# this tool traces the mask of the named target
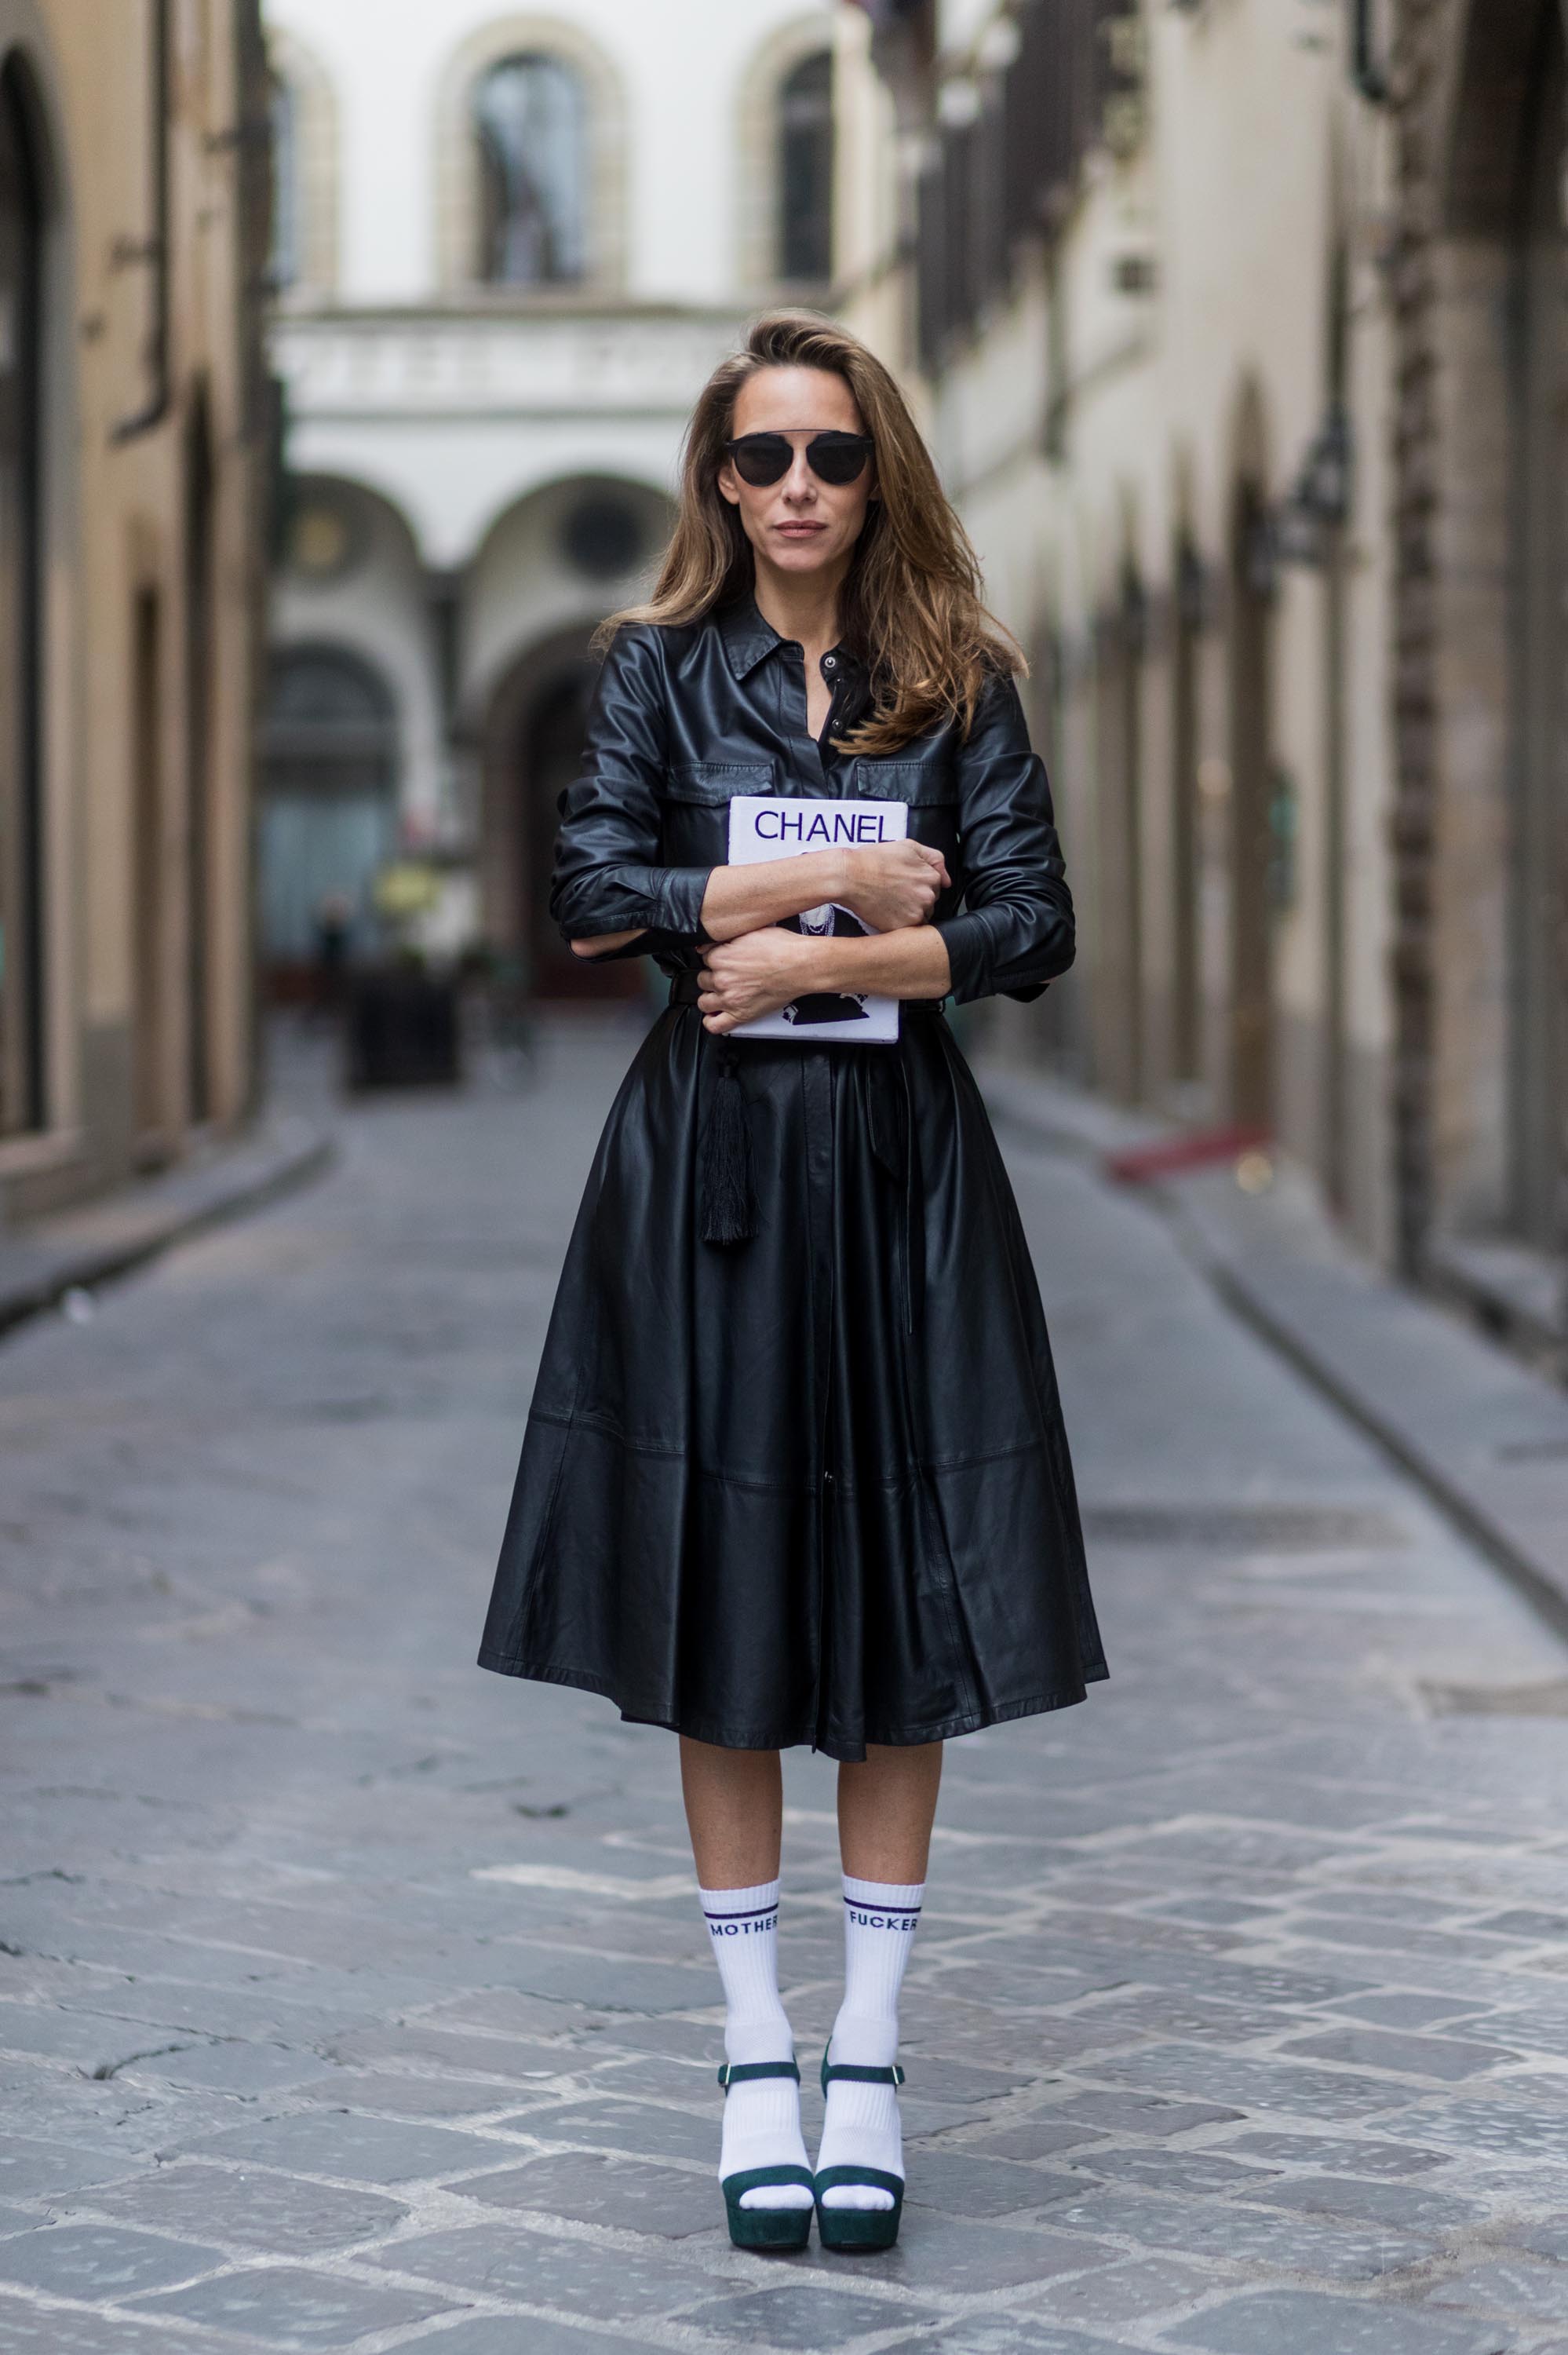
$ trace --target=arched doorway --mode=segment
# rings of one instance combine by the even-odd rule
[[[1396,305],[1395,729],[1398,814],[1392,831],[1393,1008],[1389,1092],[1399,1253],[1407,1271],[1423,1273],[1453,1237],[1504,1233],[1551,1252],[1563,1250],[1568,1188],[1563,1135],[1568,1088],[1568,732],[1563,600],[1568,591],[1568,338],[1563,185],[1565,103],[1562,0],[1458,0],[1448,9],[1412,13],[1400,244],[1410,299]]]
[[[0,319],[5,325],[0,363],[0,1135],[38,1128],[44,1124],[42,810],[42,613],[41,582],[45,182],[35,96],[20,64],[12,59],[0,75]]]
[[[1273,972],[1274,886],[1276,847],[1271,698],[1271,612],[1275,591],[1275,550],[1266,497],[1257,479],[1244,479],[1236,491],[1233,517],[1230,609],[1231,859],[1231,1083],[1233,1117],[1240,1125],[1269,1131],[1275,1120]]]
[[[576,956],[562,940],[548,910],[549,890],[562,794],[580,772],[585,731],[599,665],[589,647],[591,631],[585,627],[561,634],[519,659],[493,696],[484,741],[483,886],[485,936],[503,958],[517,962],[531,995],[541,999],[586,1003],[635,1000],[643,994],[643,967],[637,957],[602,963]]]
[[[1565,1092],[1568,1083],[1568,735],[1564,683],[1568,656],[1568,243],[1564,223],[1565,123],[1568,91],[1562,14],[1553,4],[1542,7],[1523,150],[1515,301],[1514,432],[1515,735],[1510,1075],[1512,1221],[1528,1240],[1552,1249],[1563,1241]]]
[[[1099,948],[1096,990],[1103,992],[1101,1077],[1111,1092],[1128,1103],[1139,1101],[1144,1087],[1143,1020],[1144,974],[1142,846],[1143,676],[1146,638],[1146,600],[1130,558],[1123,569],[1116,602],[1101,615],[1097,631],[1097,703],[1096,762],[1099,818]]]
[[[393,856],[397,843],[397,724],[391,693],[384,677],[359,654],[340,645],[317,645],[286,648],[274,657],[263,741],[264,789],[260,833],[260,925],[263,954],[275,986],[286,995],[297,989],[318,955],[323,922],[337,922],[346,928],[348,954],[362,957],[380,943],[372,892],[376,873]]]

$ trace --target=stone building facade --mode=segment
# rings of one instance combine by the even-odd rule
[[[1566,226],[1564,16],[1558,0],[1402,0],[1393,71],[1397,132],[1397,230],[1393,253],[1395,642],[1392,692],[1396,756],[1393,986],[1393,1121],[1403,1245],[1408,1260],[1426,1262],[1527,1330],[1561,1329],[1568,1036],[1568,229]]]
[[[1032,656],[1035,723],[1054,768],[1084,915],[1080,972],[1037,1009],[1007,1009],[1019,1052],[1056,1057],[1107,1091],[1205,1131],[1271,1137],[1310,1173],[1357,1238],[1392,1263],[1485,1297],[1495,1315],[1550,1327],[1559,1316],[1563,1236],[1564,761],[1563,34],[1557,0],[876,0],[842,11],[840,72],[850,156],[839,275],[846,311],[906,372],[986,568],[996,607]]]
[[[258,18],[244,0],[131,0],[102,9],[56,0],[0,0],[0,1220],[64,1201],[178,1153],[196,1134],[238,1121],[252,1096],[249,823],[270,423],[259,337],[268,205],[266,86]]]
[[[643,986],[637,963],[596,966],[564,954],[545,907],[558,791],[576,765],[592,671],[588,641],[603,614],[637,595],[666,537],[683,425],[702,381],[766,303],[824,297],[832,277],[834,211],[833,9],[823,0],[662,0],[657,9],[585,0],[522,12],[485,0],[268,0],[279,139],[274,357],[287,392],[290,497],[272,600],[272,691],[264,744],[262,909],[265,945],[280,986],[307,960],[323,903],[347,907],[353,954],[379,951],[378,884],[389,866],[418,866],[440,891],[415,929],[430,953],[482,947],[544,996],[622,996]]]

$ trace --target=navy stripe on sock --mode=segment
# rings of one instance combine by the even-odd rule
[[[922,1909],[918,1906],[905,1907],[884,1904],[858,1899],[852,1899],[846,1896],[843,1901],[845,1905],[864,1912],[885,1913],[897,1913],[918,1916]]]
[[[771,1905],[733,1913],[713,1913],[704,1908],[705,1918],[710,1921],[736,1921],[752,1919],[777,1913],[779,1909],[777,1902]]]

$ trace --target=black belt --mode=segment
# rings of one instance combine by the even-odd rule
[[[683,972],[671,978],[668,1004],[673,1007],[696,1006],[700,993],[700,986],[697,975],[692,972]],[[946,998],[930,999],[905,999],[900,1001],[905,1011],[915,1013],[941,1014],[945,1011]]]
[[[845,1083],[862,1098],[873,1153],[899,1189],[897,1251],[905,1331],[913,1335],[918,1322],[924,1293],[924,1253],[916,1131],[907,1059],[870,1050],[842,1065]],[[718,1063],[715,1094],[703,1132],[699,1182],[703,1241],[718,1245],[743,1242],[757,1231],[748,1097],[741,1081],[742,1046],[726,1034],[713,1039]],[[671,977],[671,1007],[694,1007],[701,990],[697,973],[685,970]],[[946,1000],[901,1000],[906,1010],[928,1016],[943,1014]]]

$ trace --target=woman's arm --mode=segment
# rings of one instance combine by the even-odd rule
[[[949,994],[951,979],[948,951],[938,926],[919,925],[863,937],[832,938],[801,935],[773,926],[712,947],[705,953],[698,1004],[707,1028],[719,1034],[779,1007],[805,993],[870,993],[903,998],[938,998]]]
[[[970,734],[958,752],[964,889],[963,912],[938,920],[933,927],[948,945],[954,997],[961,1004],[995,993],[1027,1001],[1040,996],[1049,981],[1067,970],[1075,955],[1075,922],[1044,767],[1031,747],[1018,689],[1011,677],[997,677],[983,693]]]
[[[549,900],[550,913],[571,946],[587,943],[586,953],[618,954],[635,943],[638,950],[705,945],[701,911],[710,868],[669,868],[659,863],[661,824],[659,787],[667,762],[663,658],[657,631],[632,625],[620,632],[612,644],[597,683],[587,732],[582,773],[560,797],[561,821]]]
[[[828,850],[750,864],[716,866],[710,870],[700,910],[703,929],[709,942],[723,943],[830,901],[850,908],[880,932],[925,922],[950,879],[939,851],[908,841],[855,848]],[[571,943],[577,954],[610,953],[641,937],[638,929]]]

